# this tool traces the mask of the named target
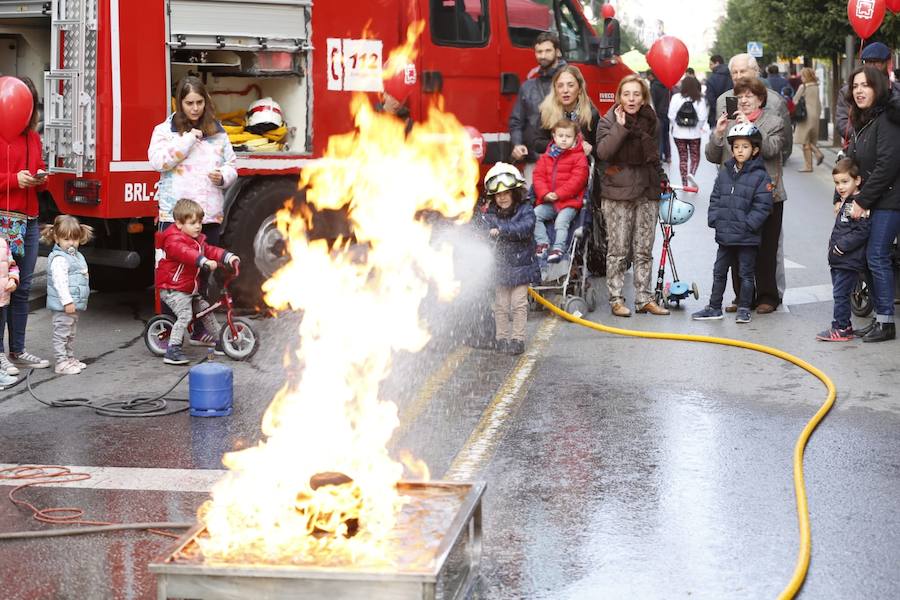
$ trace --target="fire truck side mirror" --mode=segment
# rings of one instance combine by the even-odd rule
[[[601,65],[605,62],[621,54],[620,49],[621,42],[619,21],[614,18],[606,18],[604,22],[600,38],[600,46],[597,59]]]
[[[508,72],[504,72],[500,74],[501,82],[501,95],[512,95],[517,94],[520,88],[520,79],[516,73]]]

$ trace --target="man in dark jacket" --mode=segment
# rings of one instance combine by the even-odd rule
[[[890,81],[891,50],[886,45],[880,42],[873,42],[864,47],[861,57],[862,64],[870,64],[881,70]],[[843,145],[846,150],[853,132],[852,125],[849,120],[848,86],[845,82],[838,94],[836,112],[836,123],[839,133],[843,139]],[[894,81],[891,85],[892,98],[900,99],[900,82]]]
[[[778,66],[773,64],[766,68],[768,75],[766,81],[770,89],[777,93],[781,94],[784,87],[788,87],[790,85],[787,79],[786,79],[780,74]]]
[[[513,161],[526,160],[525,177],[530,186],[534,167],[538,155],[534,152],[535,140],[541,128],[539,105],[551,91],[552,78],[558,70],[567,64],[561,57],[558,36],[551,32],[544,32],[537,36],[534,46],[535,56],[538,64],[534,77],[529,77],[521,86],[516,102],[509,119],[510,140],[513,148],[511,155]]]
[[[659,150],[661,162],[667,163],[671,161],[670,135],[668,114],[671,97],[671,91],[661,82],[660,82],[652,71],[648,71],[647,75],[650,81],[651,96],[654,109],[657,115],[659,123]]]
[[[720,55],[713,55],[710,59],[710,73],[706,80],[706,90],[705,95],[709,109],[709,113],[708,122],[711,130],[715,128],[716,122],[719,116],[715,111],[716,102],[720,95],[733,88],[733,83],[728,69],[724,62],[724,58]]]

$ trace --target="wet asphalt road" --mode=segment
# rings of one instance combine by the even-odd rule
[[[478,598],[772,598],[783,588],[793,570],[798,540],[791,474],[791,451],[801,428],[825,398],[825,388],[812,376],[775,358],[742,350],[692,343],[647,341],[610,336],[565,323],[549,323],[545,312],[534,312],[529,323],[532,353],[518,359],[457,345],[449,333],[451,318],[438,318],[440,334],[422,355],[400,356],[382,394],[399,402],[401,425],[392,442],[393,450],[407,448],[428,464],[433,475],[480,479],[489,483],[485,499],[485,551]],[[812,438],[805,460],[813,536],[813,559],[801,599],[891,598],[900,596],[900,513],[900,478],[897,343],[823,345],[812,338],[830,322],[829,279],[824,253],[831,222],[827,169],[806,177],[795,173],[796,156],[787,167],[788,204],[785,213],[788,308],[739,327],[732,320],[697,324],[688,318],[709,294],[714,245],[701,200],[695,218],[680,228],[673,243],[682,279],[697,281],[703,296],[668,317],[639,316],[614,321],[604,305],[590,318],[618,326],[734,337],[776,346],[811,362],[831,376],[838,389],[837,406]],[[235,364],[235,414],[229,418],[199,419],[182,414],[157,419],[109,419],[80,408],[50,409],[33,400],[23,386],[0,392],[0,463],[219,470],[221,453],[257,442],[261,415],[284,379],[281,356],[294,334],[296,317],[255,320],[264,345],[251,362]],[[143,532],[51,540],[0,542],[0,595],[4,598],[151,598],[156,584],[145,565],[169,548],[169,540]],[[75,378],[35,372],[34,392],[48,399],[84,394],[107,400],[162,391],[183,371],[150,358],[140,336],[143,321],[152,314],[149,296],[93,295],[77,340],[89,370]],[[139,489],[34,489],[21,495],[37,506],[80,506],[89,519],[191,521],[205,494],[195,491],[150,491]],[[0,502],[0,532],[45,528],[5,499]],[[29,347],[34,352],[49,354],[49,320],[38,310],[29,323]],[[703,164],[698,179],[705,190],[711,189],[712,166]],[[497,397],[511,390],[501,418],[497,417]],[[492,417],[492,429],[479,426]]]

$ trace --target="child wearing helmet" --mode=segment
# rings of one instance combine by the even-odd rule
[[[533,208],[525,199],[525,179],[515,166],[505,163],[498,163],[485,174],[484,190],[488,200],[488,207],[481,217],[481,224],[495,243],[495,296],[493,305],[496,333],[496,351],[516,355],[524,353],[528,304],[527,291],[530,284],[540,282],[541,273],[535,253],[534,231],[536,219]]]
[[[728,132],[727,141],[731,148],[733,158],[725,162],[717,177],[710,199],[708,214],[708,226],[714,229],[718,250],[713,272],[713,284],[709,303],[704,309],[693,314],[693,320],[723,319],[722,304],[729,266],[736,263],[741,281],[736,323],[750,323],[750,310],[754,295],[756,258],[761,240],[761,229],[772,210],[773,200],[772,195],[773,185],[761,157],[762,134],[753,123],[738,123]]]
[[[546,224],[553,222],[555,238],[547,259],[550,263],[559,262],[563,257],[569,226],[583,205],[583,200],[588,180],[589,168],[587,158],[583,153],[579,128],[572,120],[562,119],[552,126],[552,141],[548,144],[546,152],[539,157],[533,174],[536,224],[535,228],[536,254],[541,259],[550,245]]]

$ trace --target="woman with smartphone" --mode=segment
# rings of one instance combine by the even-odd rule
[[[39,118],[38,102],[39,98],[34,84],[27,76],[21,79],[31,92],[33,103],[31,120],[21,134],[7,145],[0,141],[0,231],[6,236],[10,249],[19,268],[20,279],[17,289],[12,292],[9,305],[0,311],[0,369],[8,375],[18,375],[20,368],[47,368],[50,362],[25,350],[25,335],[29,311],[28,300],[39,249],[38,192],[46,189],[47,171],[42,156],[42,143],[36,129]],[[9,357],[4,350],[4,331],[8,331]]]
[[[601,210],[607,226],[608,245],[606,278],[612,314],[619,317],[631,317],[631,311],[626,305],[623,293],[624,277],[630,255],[634,268],[635,312],[666,316],[670,312],[655,303],[651,286],[652,258],[661,188],[668,187],[668,180],[661,166],[659,144],[659,121],[653,108],[648,84],[637,75],[628,75],[620,82],[615,98],[615,105],[599,122],[595,147],[597,156],[604,164],[601,177]]]
[[[781,302],[776,279],[778,242],[782,227],[783,203],[786,198],[783,179],[781,154],[785,144],[784,122],[779,115],[766,107],[767,89],[759,78],[752,77],[735,80],[734,97],[726,98],[726,112],[720,115],[705,150],[706,159],[721,166],[724,162],[732,157],[730,147],[726,142],[726,133],[735,123],[754,123],[763,135],[761,150],[767,172],[773,183],[773,210],[763,226],[756,271],[756,289],[754,305],[758,314],[772,313]],[[732,268],[732,281],[735,297],[739,298],[740,282],[735,264]],[[733,313],[738,306],[733,304],[725,310]]]

